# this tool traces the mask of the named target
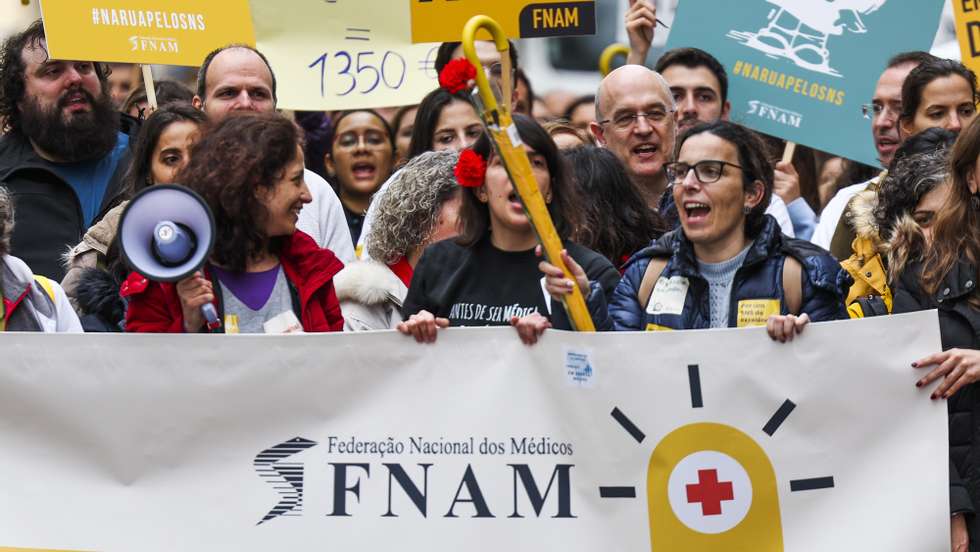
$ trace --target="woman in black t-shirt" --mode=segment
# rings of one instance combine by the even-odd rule
[[[572,329],[562,304],[552,302],[543,287],[536,248],[538,239],[502,163],[492,150],[489,137],[484,134],[473,147],[475,154],[463,152],[457,174],[465,188],[460,213],[460,236],[428,246],[417,265],[402,311],[405,320],[397,329],[422,343],[436,340],[437,329],[452,326],[514,325],[525,343],[534,343],[545,328]],[[518,115],[514,122],[531,162],[533,172],[559,234],[566,242],[568,255],[584,268],[593,285],[586,299],[591,311],[598,312],[618,283],[619,274],[609,261],[595,252],[567,241],[577,226],[579,201],[563,160],[554,142],[544,129],[531,119]],[[486,162],[485,172],[469,170]]]

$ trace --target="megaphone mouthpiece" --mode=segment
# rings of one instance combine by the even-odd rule
[[[164,220],[157,223],[154,229],[151,248],[156,259],[164,266],[170,268],[179,266],[187,262],[193,255],[197,246],[197,240],[193,231],[185,225],[168,220]]]

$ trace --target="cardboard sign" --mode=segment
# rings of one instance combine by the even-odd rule
[[[929,50],[935,36],[944,0],[917,0],[913,3],[896,0],[853,0],[846,2],[783,0],[685,0],[679,3],[666,48],[695,47],[708,51],[719,60],[728,73],[731,120],[765,133],[874,166],[879,165],[873,145],[870,120],[863,118],[861,105],[871,103],[875,85],[887,62],[893,55],[910,50]]]
[[[357,0],[290,0],[287,10],[281,0],[251,0],[258,48],[267,56],[279,80],[278,105],[283,109],[334,110],[406,105],[417,103],[438,85],[435,63],[438,44],[411,44],[407,0],[372,0],[367,3]]]
[[[762,328],[669,332],[577,333],[548,330],[533,348],[523,345],[512,328],[457,328],[441,331],[435,345],[421,345],[393,331],[314,335],[84,335],[0,334],[0,473],[0,546],[97,551],[465,551],[816,552],[870,550],[917,552],[949,549],[949,452],[946,401],[929,401],[930,389],[917,389],[911,361],[940,349],[937,313],[931,312],[814,324],[791,343],[773,342]]]
[[[980,3],[976,0],[952,0],[955,15],[956,33],[960,47],[962,62],[975,73],[980,73]]]
[[[210,51],[231,43],[254,44],[252,21],[247,0],[98,0],[43,0],[41,5],[49,52],[52,57],[58,59],[195,66],[199,65]]]
[[[509,38],[524,38],[587,35],[596,34],[595,0],[491,0],[406,0],[411,2],[411,42],[459,42],[463,26],[475,15],[487,15],[497,21]]]

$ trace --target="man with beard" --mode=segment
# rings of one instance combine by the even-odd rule
[[[250,46],[239,44],[233,44],[215,50],[207,55],[199,70],[196,95],[193,99],[193,105],[204,112],[212,123],[216,123],[230,114],[241,111],[270,112],[276,109],[276,78],[265,56]],[[304,180],[310,191],[313,201],[302,206],[296,228],[311,236],[320,247],[329,249],[344,263],[352,262],[356,257],[343,209],[337,194],[323,178],[308,169],[304,171]]]
[[[11,253],[23,259],[35,273],[60,281],[65,274],[59,259],[66,250],[80,241],[85,231],[107,211],[121,200],[123,195],[122,176],[129,164],[129,135],[137,130],[135,120],[123,118],[112,109],[104,66],[90,61],[53,60],[49,57],[42,22],[38,19],[24,31],[7,39],[0,52],[0,120],[5,120],[8,131],[0,140],[0,184],[7,186],[16,205],[16,222],[11,240]]]
[[[889,61],[885,70],[878,79],[871,104],[862,107],[865,111],[865,116],[871,119],[871,129],[878,159],[884,169],[892,162],[895,152],[901,143],[898,120],[901,112],[901,94],[903,83],[911,71],[920,64],[935,58],[926,52],[912,51],[896,55]],[[831,251],[832,242],[836,241],[844,245],[831,252],[846,257],[855,234],[843,215],[852,199],[859,193],[878,181],[878,177],[868,181],[857,183],[839,190],[822,211],[820,221],[811,238],[812,243]]]

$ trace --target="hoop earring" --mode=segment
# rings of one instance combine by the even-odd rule
[[[973,194],[971,198],[971,205],[972,209],[976,211],[980,211],[980,192],[976,192],[978,193]]]

